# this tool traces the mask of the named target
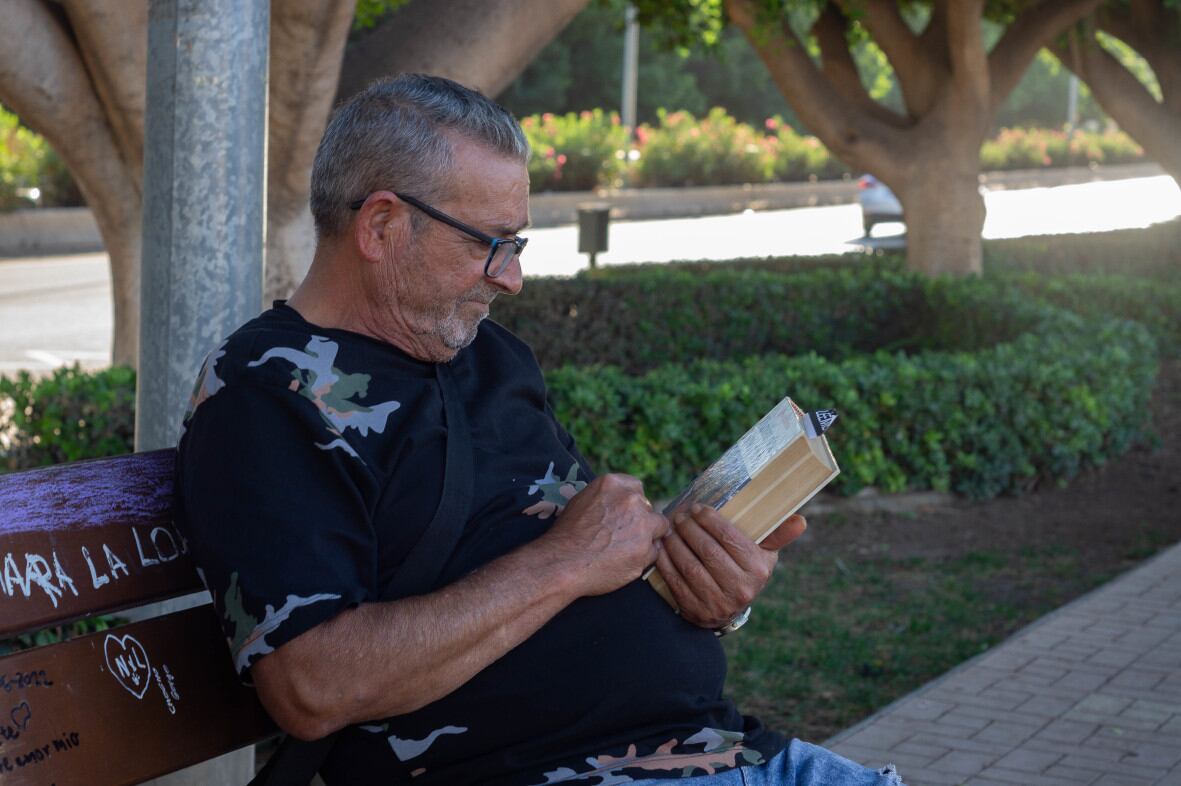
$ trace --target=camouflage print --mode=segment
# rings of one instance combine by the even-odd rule
[[[529,495],[542,493],[542,499],[521,511],[525,515],[534,515],[541,519],[560,514],[570,499],[588,484],[584,481],[577,480],[580,467],[573,462],[564,480],[559,480],[553,473],[555,464],[551,461],[544,477],[536,480],[528,489]]]
[[[351,374],[345,373],[334,365],[339,348],[336,342],[313,335],[303,351],[288,347],[275,347],[268,350],[258,359],[247,364],[248,367],[257,367],[275,358],[290,362],[293,366],[290,389],[311,401],[316,407],[328,430],[335,438],[325,443],[317,443],[316,447],[326,450],[339,448],[360,461],[359,455],[344,438],[343,431],[349,428],[357,430],[363,438],[372,430],[377,433],[383,433],[390,414],[401,406],[398,401],[388,401],[371,406],[363,405],[354,399],[366,396],[371,376],[363,373]]]
[[[585,759],[592,769],[580,773],[569,767],[563,767],[545,774],[547,779],[537,786],[580,781],[592,781],[594,786],[610,786],[633,783],[636,779],[645,780],[651,776],[640,773],[665,773],[676,772],[685,778],[700,775],[713,775],[720,771],[737,767],[763,764],[763,756],[757,751],[744,747],[744,735],[739,732],[705,728],[680,743],[673,739],[658,747],[653,753],[640,755],[635,744],[630,745],[626,753],[619,757],[604,755]],[[686,747],[703,745],[703,750],[698,752],[680,750]]]

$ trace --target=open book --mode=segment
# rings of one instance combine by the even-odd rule
[[[697,478],[662,511],[670,518],[677,510],[698,503],[715,508],[757,543],[764,539],[840,473],[823,432],[836,420],[836,413],[830,409],[806,413],[785,397]],[[676,604],[662,576],[653,565],[642,577],[676,609]]]

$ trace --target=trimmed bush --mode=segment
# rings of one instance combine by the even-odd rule
[[[1157,368],[1154,342],[1142,325],[1118,320],[1089,321],[1058,310],[1039,331],[979,352],[876,353],[833,361],[814,355],[753,357],[731,362],[703,361],[683,366],[667,366],[635,378],[611,367],[563,367],[546,374],[555,410],[577,440],[590,461],[599,468],[638,474],[653,496],[671,497],[787,392],[806,407],[836,407],[842,417],[829,436],[843,471],[833,487],[845,495],[871,485],[888,492],[930,488],[981,498],[1027,490],[1040,480],[1066,480],[1085,466],[1099,464],[1149,436],[1144,417]]]
[[[972,349],[1010,340],[1042,318],[1036,308],[992,285],[970,282],[932,284],[919,274],[873,265],[824,269],[791,275],[739,267],[692,272],[688,265],[676,270],[614,268],[567,278],[532,279],[520,297],[495,302],[494,317],[530,344],[544,369],[565,365],[610,364],[632,374],[644,373],[659,365],[770,354],[796,355],[811,352],[833,359],[880,349]]]
[[[87,372],[76,366],[57,369],[49,377],[35,378],[23,371],[12,379],[0,377],[0,468],[10,471],[82,459],[124,454],[133,451],[135,384],[135,372],[129,368],[117,367],[95,372]]]

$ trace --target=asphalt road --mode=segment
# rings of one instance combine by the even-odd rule
[[[108,365],[111,328],[111,296],[106,254],[0,260],[0,376],[24,369],[42,373],[64,363],[79,362],[90,369]],[[860,210],[855,204],[675,220],[617,222],[610,227],[610,250],[598,256],[599,265],[686,259],[727,259],[746,256],[831,254],[858,251],[867,248],[902,248],[905,242],[900,223],[875,226],[872,238],[862,238]],[[1181,190],[1171,178],[1160,176],[1054,187],[988,192],[985,196],[988,214],[983,233],[985,238],[1096,231],[1145,226],[1181,215]],[[586,256],[577,252],[577,229],[571,226],[529,231],[530,244],[523,259],[526,276],[573,274],[587,265]]]

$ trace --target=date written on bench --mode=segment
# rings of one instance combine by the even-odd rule
[[[11,674],[0,674],[0,688],[9,694],[14,689],[26,689],[32,687],[50,687],[55,683],[48,677],[45,670],[36,671],[24,672],[18,671]]]
[[[124,547],[114,548],[103,542],[81,547],[71,560],[69,554],[52,551],[47,556],[36,553],[5,553],[0,581],[0,589],[7,597],[28,599],[42,591],[57,609],[60,598],[68,592],[77,598],[80,589],[71,574],[89,576],[89,588],[96,590],[131,574],[128,557],[142,569],[148,569],[172,562],[188,552],[188,545],[184,538],[168,527],[139,528],[129,527],[131,539]],[[87,582],[82,579],[82,589],[86,590]]]

